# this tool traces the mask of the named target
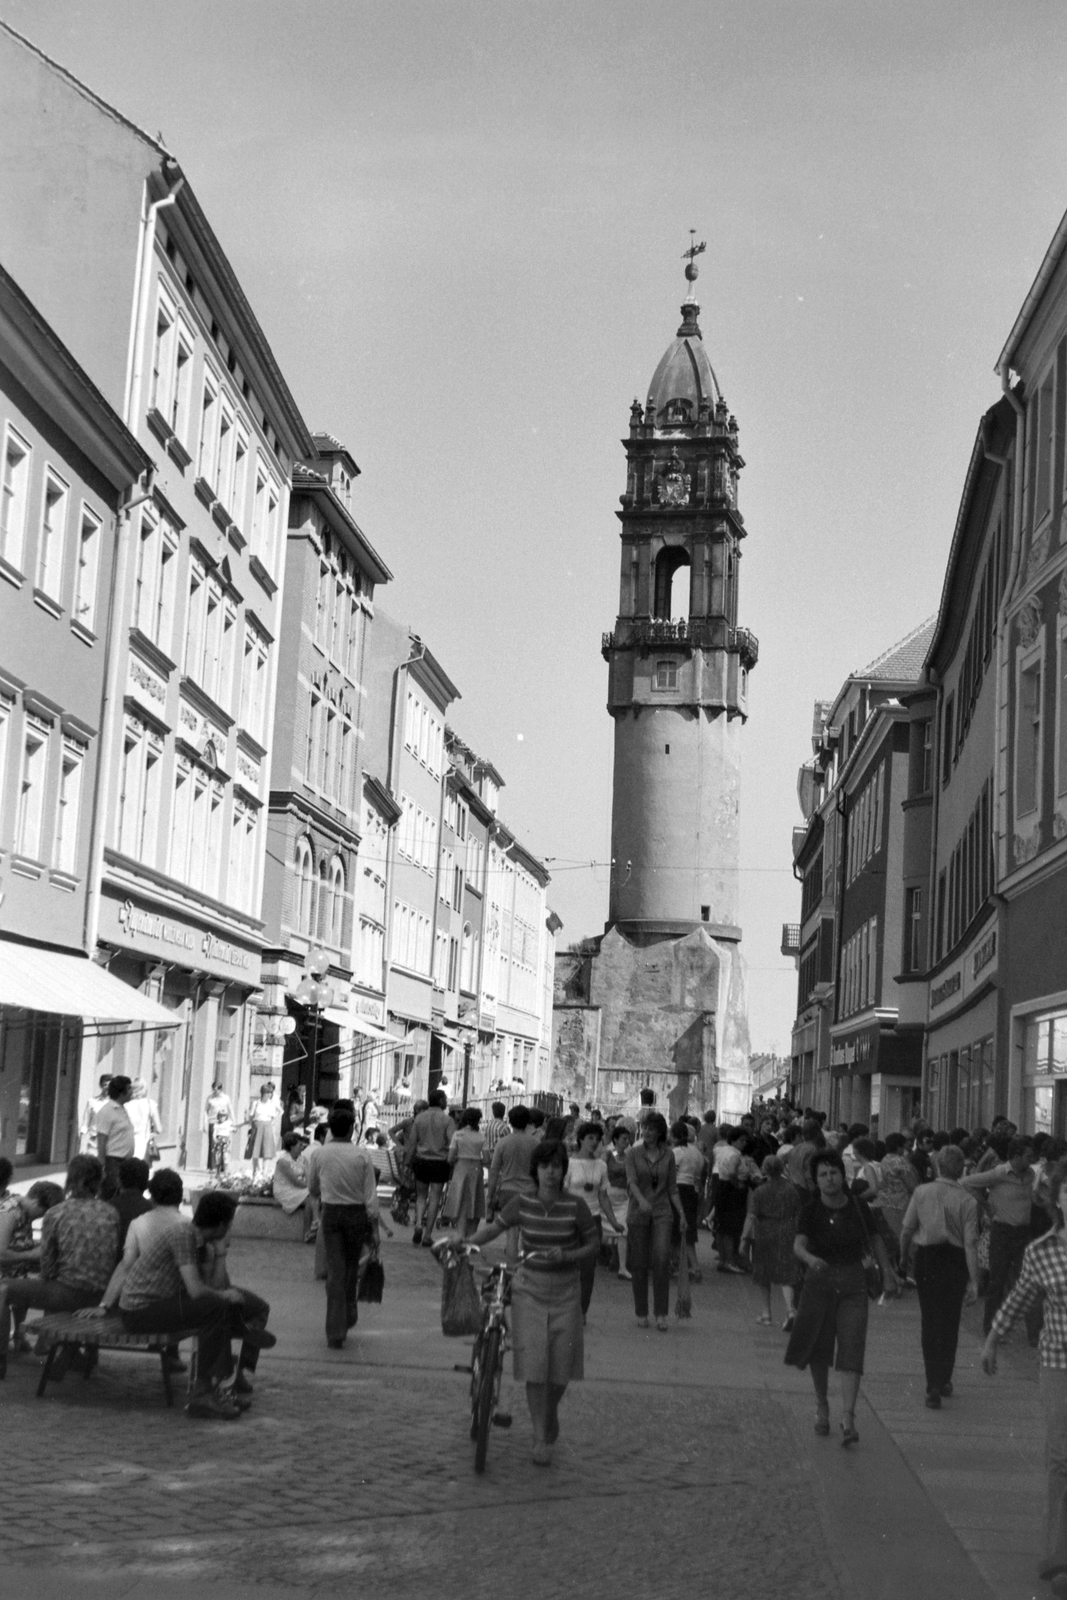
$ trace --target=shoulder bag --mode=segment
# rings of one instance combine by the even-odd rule
[[[849,1197],[855,1207],[864,1232],[865,1244],[862,1260],[868,1296],[872,1300],[880,1299],[885,1289],[885,1284],[883,1270],[874,1252],[872,1238],[862,1208],[854,1195]]]

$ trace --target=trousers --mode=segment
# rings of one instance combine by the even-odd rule
[[[983,1332],[988,1335],[994,1317],[1007,1293],[1011,1283],[1021,1268],[1024,1252],[1032,1237],[1029,1224],[1014,1226],[994,1221],[990,1224],[989,1251],[989,1279],[983,1313]]]
[[[326,1336],[328,1341],[345,1339],[349,1330],[358,1320],[358,1278],[361,1250],[370,1233],[368,1214],[365,1206],[323,1204],[321,1230],[324,1238],[327,1274]]]
[[[963,1248],[947,1243],[916,1247],[914,1270],[921,1315],[921,1341],[928,1392],[938,1392],[951,1380],[954,1368],[963,1302],[968,1280],[968,1271]]]
[[[29,1277],[20,1279],[0,1280],[0,1354],[7,1354],[12,1315],[17,1328],[23,1320],[28,1309],[38,1309],[50,1313],[71,1312],[99,1303],[101,1290],[70,1286],[59,1280]]]
[[[1067,1371],[1041,1366],[1039,1373],[1040,1392],[1045,1411],[1046,1438],[1047,1508],[1045,1556],[1039,1570],[1042,1578],[1050,1578],[1060,1572],[1067,1571]]]
[[[231,1347],[231,1313],[242,1309],[230,1305],[218,1291],[208,1290],[194,1299],[184,1292],[136,1309],[119,1308],[123,1324],[129,1333],[175,1332],[181,1329],[197,1330],[198,1359],[197,1366],[199,1380],[217,1384],[226,1380],[233,1371]]]
[[[651,1272],[654,1317],[667,1317],[669,1310],[670,1276],[670,1250],[674,1211],[668,1209],[662,1213],[628,1219],[628,1268],[631,1273],[635,1312],[638,1317],[648,1316],[648,1280]]]

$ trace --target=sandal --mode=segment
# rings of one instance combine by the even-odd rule
[[[820,1436],[828,1436],[830,1431],[829,1410],[828,1404],[817,1406],[817,1415],[813,1431]]]
[[[842,1419],[841,1428],[842,1436],[841,1441],[842,1447],[848,1447],[859,1442],[859,1436],[853,1421],[852,1423],[847,1423]]]

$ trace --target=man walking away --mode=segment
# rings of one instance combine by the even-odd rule
[[[70,1312],[92,1305],[108,1282],[118,1254],[118,1215],[113,1207],[98,1199],[103,1170],[95,1156],[74,1156],[67,1171],[66,1198],[45,1213],[41,1229],[40,1276],[0,1281],[0,1378],[6,1377],[6,1368],[10,1312],[16,1324],[16,1335],[27,1310],[33,1307],[49,1313]],[[56,1373],[63,1351],[53,1361],[52,1376],[62,1376],[64,1368]]]
[[[512,1131],[498,1142],[491,1162],[487,1198],[487,1213],[490,1218],[518,1195],[532,1195],[536,1190],[531,1174],[532,1159],[539,1142],[529,1131],[531,1116],[529,1108],[520,1105],[512,1108],[507,1115]],[[507,1259],[513,1267],[518,1261],[518,1227],[507,1230]]]
[[[96,1115],[96,1153],[104,1172],[101,1193],[104,1199],[109,1199],[118,1192],[119,1184],[118,1169],[121,1161],[135,1155],[136,1136],[133,1123],[125,1108],[132,1095],[132,1079],[118,1074],[108,1084],[108,1101]]]
[[[360,1257],[364,1242],[369,1236],[375,1251],[379,1246],[379,1211],[376,1170],[368,1150],[351,1143],[355,1122],[354,1110],[336,1105],[329,1117],[330,1139],[312,1148],[308,1160],[308,1186],[310,1194],[321,1201],[321,1233],[325,1247],[327,1271],[326,1339],[331,1349],[343,1349],[349,1329],[356,1325],[358,1314],[357,1294]]]
[[[508,1134],[509,1125],[505,1118],[506,1109],[503,1102],[497,1101],[491,1105],[492,1116],[483,1133],[483,1157],[490,1165],[497,1143]]]
[[[926,1378],[926,1407],[939,1410],[942,1399],[950,1395],[963,1303],[973,1304],[978,1294],[978,1202],[959,1183],[966,1162],[962,1150],[948,1145],[941,1152],[938,1177],[934,1182],[919,1186],[912,1194],[901,1229],[901,1255],[904,1260],[914,1239],[916,1245],[914,1272],[921,1312],[921,1336]]]
[[[976,1172],[962,1180],[964,1187],[973,1192],[986,1191],[991,1216],[990,1235],[989,1282],[984,1304],[983,1331],[987,1336],[1011,1282],[1020,1270],[1024,1253],[1031,1239],[1031,1207],[1033,1202],[1034,1176],[1030,1166],[1030,1146],[1024,1139],[1014,1138],[1008,1144],[1006,1161],[985,1172]]]

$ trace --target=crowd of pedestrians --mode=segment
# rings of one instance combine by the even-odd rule
[[[754,1282],[756,1323],[773,1327],[778,1290],[785,1362],[809,1372],[815,1395],[815,1432],[831,1433],[829,1377],[839,1374],[841,1444],[857,1444],[856,1405],[865,1360],[869,1300],[917,1292],[926,1406],[937,1411],[951,1397],[962,1307],[983,1298],[984,1369],[995,1373],[997,1345],[1021,1319],[1040,1358],[1048,1430],[1049,1534],[1042,1575],[1067,1596],[1067,1226],[1061,1201],[1067,1144],[1044,1133],[1024,1136],[1003,1116],[991,1128],[935,1130],[920,1122],[878,1140],[863,1123],[828,1127],[826,1116],[781,1102],[760,1104],[731,1124],[709,1112],[668,1122],[646,1093],[635,1115],[603,1116],[591,1105],[557,1117],[525,1104],[451,1112],[440,1090],[388,1130],[375,1107],[342,1100],[304,1115],[287,1105],[278,1144],[274,1091],[249,1111],[250,1159],[272,1168],[276,1199],[288,1212],[304,1209],[306,1238],[319,1244],[326,1283],[326,1342],[340,1350],[356,1324],[361,1266],[379,1251],[380,1182],[392,1187],[395,1218],[411,1189],[413,1246],[505,1237],[514,1283],[515,1376],[527,1385],[537,1462],[547,1465],[559,1427],[558,1408],[567,1384],[583,1374],[583,1327],[594,1300],[597,1271],[610,1270],[629,1284],[637,1327],[669,1331],[670,1280],[682,1265],[697,1282],[706,1270]],[[236,1200],[222,1188],[203,1194],[190,1221],[181,1216],[182,1178],[170,1169],[149,1170],[158,1119],[130,1079],[104,1081],[82,1124],[83,1152],[71,1161],[63,1187],[45,1180],[10,1194],[11,1164],[0,1160],[0,1379],[26,1342],[23,1325],[30,1309],[94,1319],[116,1315],[127,1332],[198,1335],[197,1379],[187,1408],[191,1416],[234,1420],[250,1402],[258,1350],[271,1344],[266,1301],[229,1281],[226,1259]],[[232,1106],[216,1085],[207,1112],[217,1170],[224,1170],[233,1126]],[[79,1353],[63,1355],[91,1366],[93,1342]],[[182,1368],[176,1337],[166,1359]]]

